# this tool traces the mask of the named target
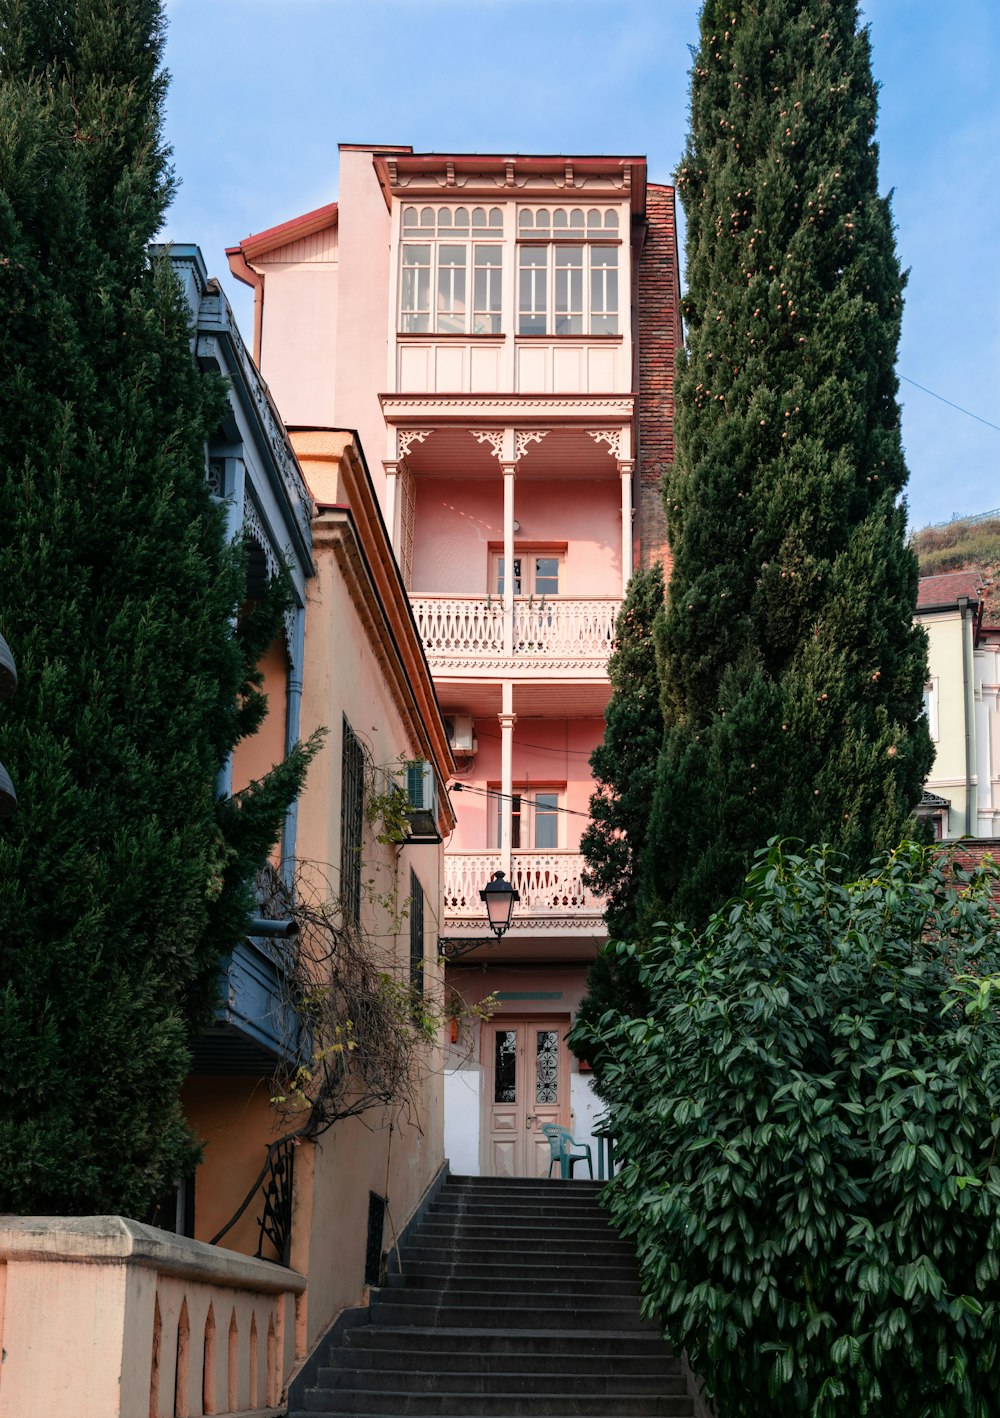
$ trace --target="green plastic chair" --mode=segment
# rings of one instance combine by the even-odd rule
[[[558,1161],[560,1168],[560,1177],[572,1180],[575,1164],[579,1161],[586,1161],[590,1177],[594,1177],[591,1150],[590,1145],[577,1143],[567,1128],[552,1124],[543,1124],[540,1128],[549,1143],[551,1155],[548,1176],[551,1178],[553,1168]]]

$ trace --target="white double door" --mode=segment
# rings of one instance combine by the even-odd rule
[[[507,1177],[544,1177],[549,1173],[550,1147],[540,1127],[546,1123],[568,1126],[570,1077],[569,1056],[564,1037],[569,1027],[569,1018],[491,1021],[482,1025],[482,1059],[484,1067],[483,1175]]]

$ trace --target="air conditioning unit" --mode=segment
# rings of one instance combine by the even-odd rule
[[[445,719],[445,724],[451,749],[455,752],[464,753],[472,753],[476,751],[477,745],[474,733],[474,722],[472,716],[467,714],[455,714]]]
[[[408,764],[406,778],[406,789],[409,805],[406,815],[409,826],[409,843],[438,843],[442,840],[437,828],[437,784],[433,766],[430,762],[418,760]]]

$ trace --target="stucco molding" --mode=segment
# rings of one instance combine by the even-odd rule
[[[518,914],[516,931],[513,927],[504,937],[504,942],[509,945],[522,942],[525,937],[540,932],[550,933],[557,932],[566,936],[606,934],[603,914],[571,914],[564,907],[561,913],[526,915]],[[467,927],[471,935],[476,933],[476,928],[480,923],[473,920],[469,916],[449,913],[446,909],[443,915],[444,926],[449,930]]]
[[[80,1217],[6,1217],[0,1230],[0,1258],[8,1263],[45,1261],[91,1264],[133,1264],[155,1269],[160,1273],[245,1290],[273,1294],[305,1291],[306,1277],[282,1266],[178,1235],[114,1214]]]
[[[451,421],[517,424],[538,420],[629,424],[633,416],[635,395],[536,395],[396,394],[379,395],[384,419],[391,425],[413,421],[438,423]]]
[[[532,657],[519,656],[505,657],[481,657],[471,653],[466,656],[450,655],[438,655],[427,649],[427,658],[435,672],[445,669],[466,669],[474,671],[479,678],[487,671],[500,671],[505,677],[520,671],[562,671],[566,670],[597,671],[601,679],[606,679],[606,667],[611,648],[602,655],[588,658]]]

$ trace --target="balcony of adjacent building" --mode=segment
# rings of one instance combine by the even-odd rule
[[[603,902],[584,881],[586,862],[579,850],[513,851],[508,858],[497,848],[491,851],[450,851],[446,853],[443,900],[443,934],[456,941],[483,937],[484,910],[480,892],[507,863],[505,876],[519,893],[510,928],[498,944],[481,945],[463,956],[471,960],[537,960],[542,954],[546,960],[591,959],[606,936],[603,921]]]
[[[535,959],[543,952],[546,958],[587,959],[604,937],[602,901],[585,882],[586,866],[579,839],[589,820],[589,800],[594,787],[588,762],[605,728],[597,699],[590,703],[585,685],[578,717],[568,717],[564,702],[561,717],[531,712],[539,702],[501,691],[499,714],[489,714],[486,685],[465,703],[478,711],[475,717],[457,711],[453,701],[444,707],[458,771],[450,789],[458,822],[445,856],[442,933],[455,938],[482,936],[483,906],[480,894],[499,870],[519,893],[512,924],[500,945],[477,953],[476,958]]]
[[[388,464],[388,512],[416,620],[435,678],[505,677],[536,680],[540,675],[594,681],[604,679],[618,611],[633,562],[632,471],[628,426],[530,428],[511,425],[493,429],[469,426],[398,432],[399,459]]]

